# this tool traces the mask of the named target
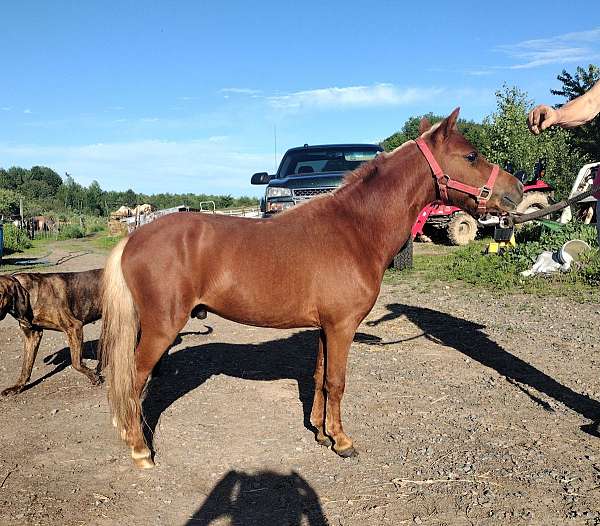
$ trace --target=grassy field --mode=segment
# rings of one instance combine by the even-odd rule
[[[109,236],[105,230],[82,237],[64,240],[51,238],[37,238],[30,241],[30,246],[22,251],[11,253],[3,257],[0,267],[0,273],[29,271],[55,265],[56,258],[63,256],[68,257],[68,254],[83,253],[108,253],[122,237]]]
[[[549,243],[544,247],[540,245],[524,244],[513,252],[501,256],[483,253],[490,239],[475,241],[466,247],[455,247],[415,243],[414,269],[403,271],[388,270],[384,279],[388,283],[406,282],[407,277],[414,276],[419,278],[420,286],[430,283],[433,288],[438,282],[459,283],[464,286],[484,288],[491,294],[501,295],[510,292],[520,292],[545,296],[566,296],[581,302],[600,301],[600,252],[597,248],[587,254],[581,263],[575,264],[571,271],[544,276],[522,277],[520,272],[531,267],[537,256],[544,248],[552,249],[554,243]]]

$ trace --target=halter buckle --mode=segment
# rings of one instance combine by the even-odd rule
[[[489,200],[492,194],[492,189],[491,189],[486,186],[482,186],[479,193],[478,198],[485,201]]]

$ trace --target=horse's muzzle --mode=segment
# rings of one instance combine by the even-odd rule
[[[520,182],[517,187],[513,191],[504,194],[500,200],[500,204],[503,209],[508,212],[514,211],[521,202],[523,198],[523,186]]]

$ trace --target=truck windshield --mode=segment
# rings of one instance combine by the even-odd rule
[[[379,150],[362,149],[333,149],[313,150],[309,149],[292,152],[287,155],[282,164],[278,177],[285,177],[328,172],[344,172],[353,170],[359,166],[363,162],[373,159],[377,154]]]

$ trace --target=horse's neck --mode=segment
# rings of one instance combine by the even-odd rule
[[[419,213],[425,205],[435,200],[436,192],[430,169],[419,151],[407,144],[396,151],[381,158],[376,163],[377,173],[360,181],[353,182],[347,190],[348,211],[357,225],[356,234],[363,250],[373,258],[373,262],[381,268],[381,273],[411,234],[412,227],[418,217]]]

